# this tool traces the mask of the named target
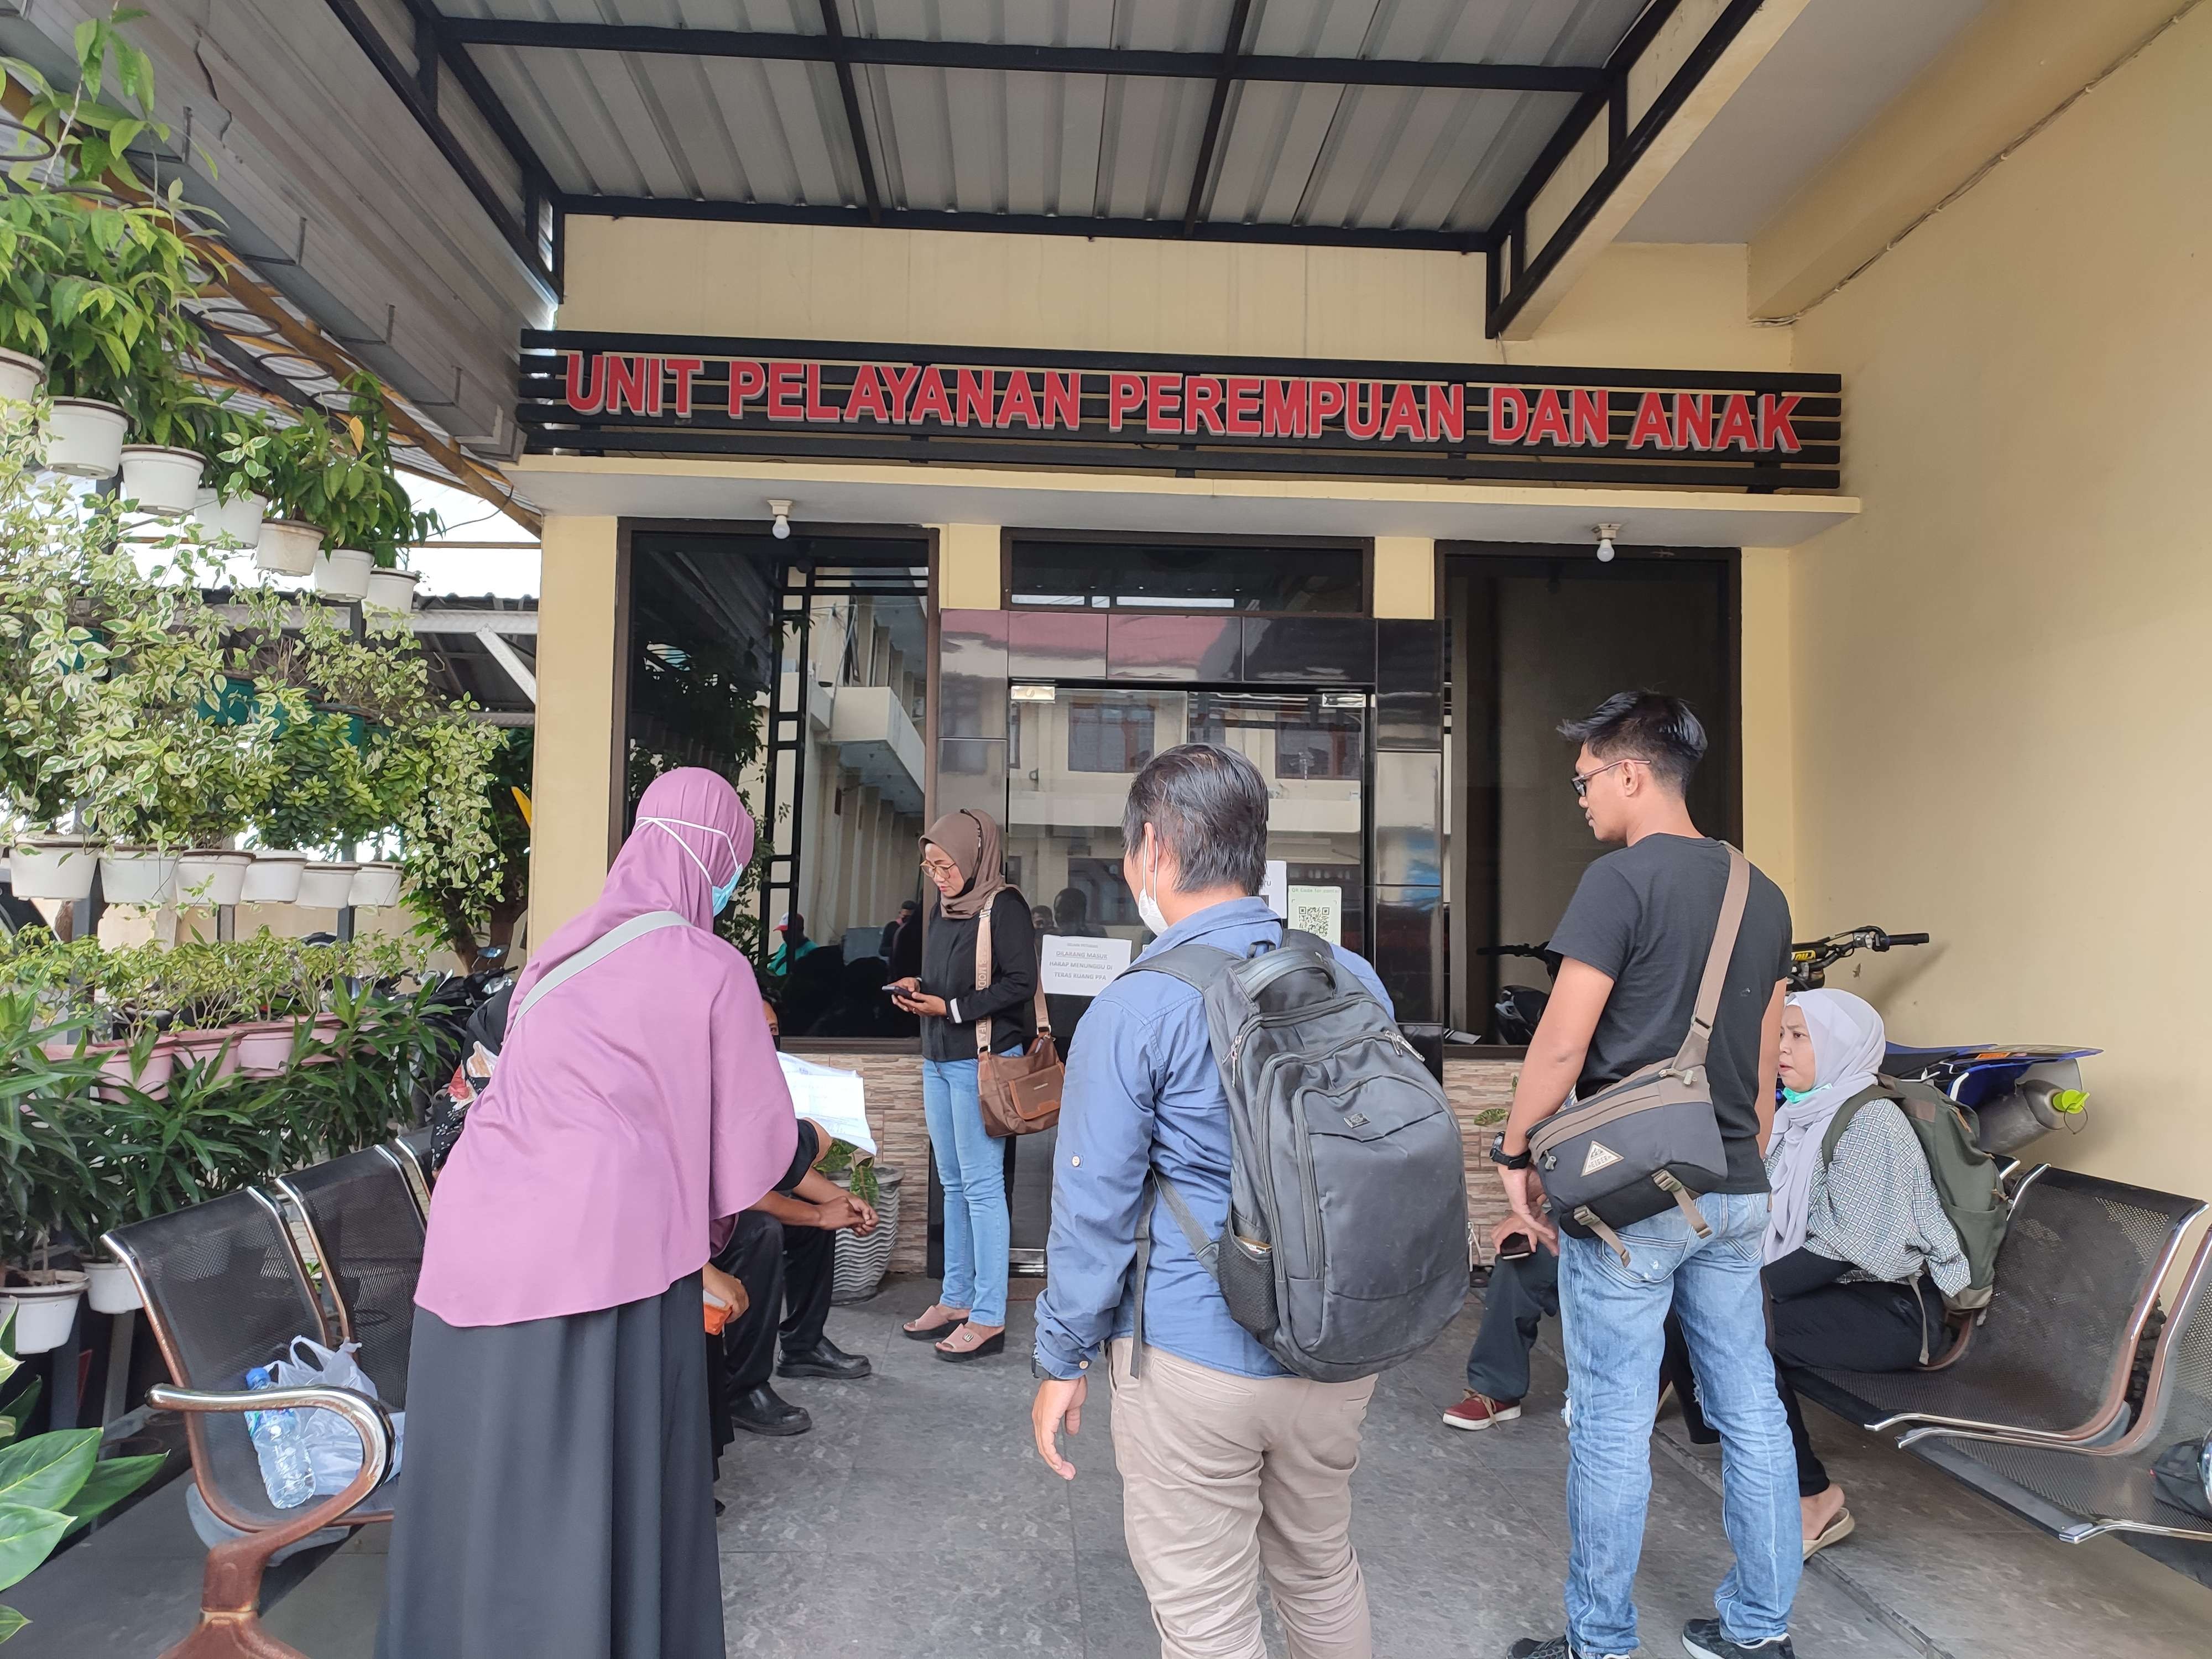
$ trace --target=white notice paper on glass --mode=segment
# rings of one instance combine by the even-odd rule
[[[1272,860],[1266,862],[1263,883],[1260,896],[1278,916],[1288,916],[1287,867],[1286,861]]]
[[[1048,995],[1096,997],[1127,966],[1132,957],[1133,941],[1125,939],[1047,935],[1041,939],[1042,951],[1041,974],[1042,988]]]
[[[1316,935],[1332,945],[1341,945],[1341,890],[1338,886],[1297,885],[1289,887],[1287,919],[1291,927]]]
[[[836,1139],[848,1142],[866,1155],[874,1156],[878,1150],[865,1115],[863,1079],[855,1073],[816,1064],[787,1054],[779,1054],[779,1061],[798,1116],[820,1123]]]

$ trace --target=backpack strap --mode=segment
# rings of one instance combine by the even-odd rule
[[[1823,1136],[1820,1146],[1820,1164],[1823,1168],[1832,1163],[1838,1145],[1860,1109],[1866,1105],[1891,1097],[1888,1090],[1880,1081],[1850,1097],[1837,1109]]]
[[[1158,972],[1182,981],[1203,993],[1238,960],[1231,953],[1215,947],[1190,942],[1174,946],[1157,956],[1140,958],[1132,963],[1127,972]]]
[[[529,994],[514,1007],[508,1018],[508,1031],[550,991],[634,940],[666,927],[690,926],[687,918],[671,910],[645,912],[623,922],[550,969],[534,984]]]
[[[1677,1073],[1699,1070],[1704,1066],[1728,971],[1747,902],[1750,871],[1748,861],[1737,848],[1728,846],[1729,868],[1720,912],[1695,1002],[1691,1028],[1669,1068]]]
[[[1206,1239],[1193,1211],[1170,1180],[1148,1170],[1137,1216],[1134,1262],[1134,1300],[1131,1378],[1139,1376],[1144,1346],[1145,1297],[1152,1241],[1152,1218],[1156,1198],[1164,1199],[1198,1261],[1218,1283],[1218,1242]]]

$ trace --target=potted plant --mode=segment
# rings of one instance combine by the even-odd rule
[[[879,1226],[866,1239],[846,1229],[836,1235],[832,1300],[841,1304],[865,1300],[875,1294],[887,1269],[896,1238],[903,1171],[896,1165],[879,1165],[872,1157],[860,1154],[850,1143],[836,1139],[815,1168],[877,1209]]]
[[[7,1534],[4,1551],[0,1551],[0,1591],[19,1582],[45,1561],[63,1540],[146,1484],[167,1462],[165,1453],[101,1459],[102,1431],[95,1426],[19,1437],[36,1401],[37,1382],[20,1377],[21,1334],[8,1317],[0,1315],[0,1462],[8,1474]],[[31,1622],[19,1612],[0,1605],[0,1643],[9,1639]]]
[[[276,440],[267,422],[253,411],[223,404],[218,407],[205,439],[206,464],[194,517],[210,534],[241,547],[255,547],[270,501],[270,451]]]
[[[125,445],[120,451],[123,496],[143,512],[163,517],[181,517],[195,507],[205,465],[207,415],[215,406],[212,400],[171,362],[162,362],[156,369],[135,379],[125,392],[137,442]]]

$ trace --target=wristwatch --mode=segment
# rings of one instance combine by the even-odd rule
[[[1530,1168],[1533,1163],[1533,1152],[1527,1150],[1517,1155],[1509,1154],[1504,1151],[1504,1132],[1501,1130],[1493,1137],[1488,1154],[1491,1162],[1501,1168],[1517,1170]]]

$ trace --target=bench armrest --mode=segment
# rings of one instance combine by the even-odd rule
[[[362,1470],[343,1492],[321,1502],[305,1504],[293,1518],[255,1534],[261,1558],[337,1522],[383,1481],[389,1462],[393,1432],[389,1415],[381,1403],[357,1391],[325,1385],[278,1387],[253,1390],[204,1391],[161,1384],[148,1389],[147,1401],[152,1407],[189,1414],[230,1413],[301,1408],[336,1411],[355,1431],[362,1443]]]

